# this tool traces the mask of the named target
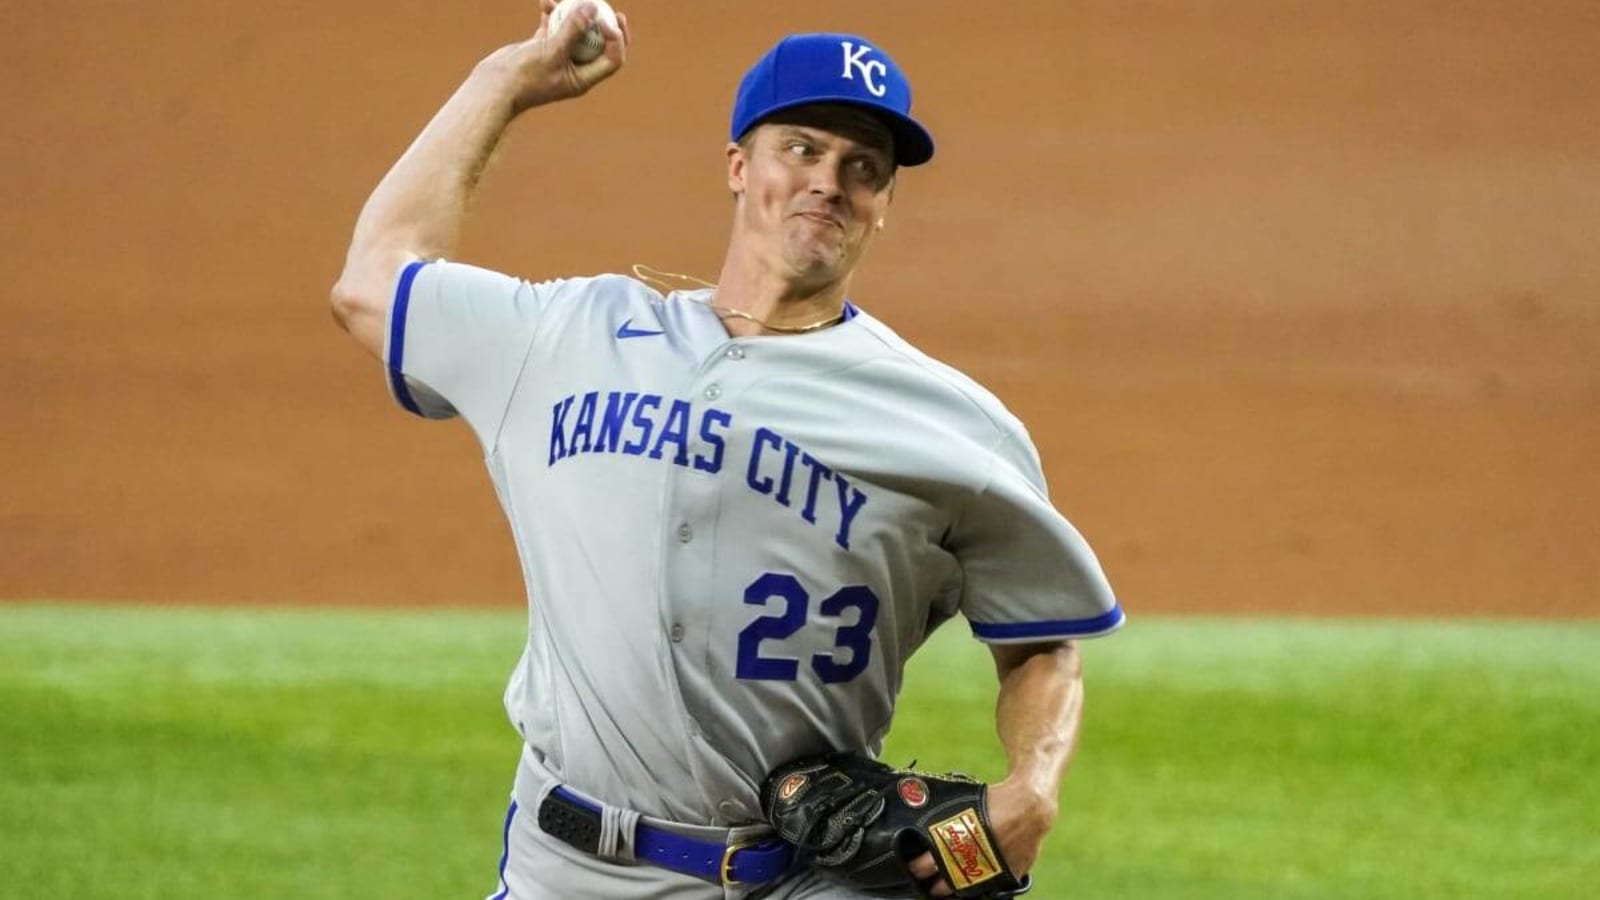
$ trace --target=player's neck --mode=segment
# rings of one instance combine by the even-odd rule
[[[804,329],[825,323],[831,324],[842,315],[843,304],[847,295],[849,278],[813,284],[795,280],[787,274],[753,261],[743,261],[730,254],[722,269],[713,301],[716,306],[739,311],[759,321],[730,316],[723,317],[723,323],[730,335],[737,337],[756,335],[790,333],[790,329]]]

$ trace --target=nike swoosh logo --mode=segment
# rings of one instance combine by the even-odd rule
[[[631,327],[631,317],[619,327],[616,333],[616,338],[621,339],[660,335],[665,332],[658,330],[649,330],[635,329]]]

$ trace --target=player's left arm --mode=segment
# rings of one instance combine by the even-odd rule
[[[1087,540],[1050,503],[1038,454],[1019,422],[993,448],[985,484],[956,515],[945,545],[959,560],[963,578],[961,609],[977,638],[990,646],[999,681],[995,723],[1007,762],[1005,778],[989,786],[987,801],[991,827],[1007,867],[1019,878],[1033,867],[1057,818],[1059,789],[1078,742],[1084,699],[1078,640],[1112,633],[1123,624],[1123,613]],[[930,856],[916,861],[912,872],[922,878],[932,877],[936,869]],[[935,885],[934,896],[950,896],[948,884]]]
[[[1044,840],[1056,821],[1061,783],[1078,742],[1084,699],[1080,653],[1072,640],[1042,644],[990,645],[1000,681],[995,723],[1007,761],[1007,775],[989,791],[990,814],[1007,863],[1020,874],[1032,870]]]
[[[1073,640],[1040,643],[990,645],[1000,684],[996,710],[996,728],[1008,763],[1005,779],[991,786],[987,796],[990,818],[1006,864],[1019,875],[1031,871],[1057,818],[1060,786],[1078,741],[1084,699],[1080,654]],[[921,880],[938,874],[930,854],[913,861],[912,873]],[[951,888],[941,880],[931,891],[937,898],[951,895]]]

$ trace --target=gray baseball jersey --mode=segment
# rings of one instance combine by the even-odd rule
[[[1037,455],[1022,424],[976,383],[914,349],[885,325],[851,305],[841,325],[805,335],[730,338],[703,291],[662,295],[638,280],[617,275],[533,283],[461,264],[417,262],[401,272],[385,348],[392,389],[402,406],[425,417],[461,416],[474,428],[520,553],[529,603],[529,639],[506,692],[506,710],[527,743],[562,781],[606,802],[678,822],[723,825],[760,819],[757,787],[767,770],[798,755],[827,749],[878,748],[891,720],[905,662],[934,628],[959,612],[983,642],[1027,641],[1100,635],[1118,628],[1123,616],[1087,544],[1048,501]]]

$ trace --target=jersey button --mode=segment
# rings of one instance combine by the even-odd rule
[[[709,400],[716,400],[721,396],[722,390],[718,384],[712,384],[705,389],[704,393],[704,397]]]
[[[743,347],[735,346],[728,349],[725,354],[728,359],[737,361],[745,358],[745,352]]]
[[[693,537],[693,532],[691,526],[687,523],[681,523],[677,530],[677,536],[680,541],[686,543],[691,541]]]
[[[670,637],[673,642],[681,642],[685,633],[684,627],[680,624],[673,624],[669,630]]]

